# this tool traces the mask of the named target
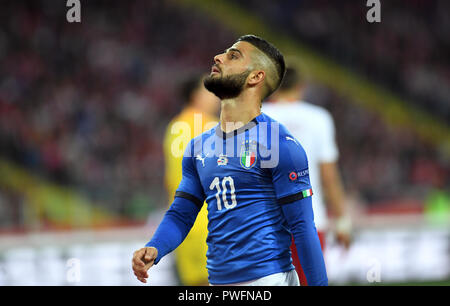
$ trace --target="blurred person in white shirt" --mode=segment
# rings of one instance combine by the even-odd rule
[[[306,151],[308,158],[311,184],[314,196],[312,198],[315,223],[323,251],[325,246],[325,238],[327,231],[331,230],[328,218],[327,207],[330,211],[330,215],[334,218],[334,230],[336,241],[348,249],[351,242],[351,221],[348,215],[344,193],[337,162],[339,154],[335,139],[335,129],[333,119],[330,113],[322,107],[302,101],[305,85],[302,78],[296,69],[288,68],[284,79],[278,90],[262,105],[262,111],[285,126],[295,138],[299,141]],[[298,259],[296,246],[293,242],[291,248],[293,261],[300,279],[301,285],[307,285],[306,279]]]

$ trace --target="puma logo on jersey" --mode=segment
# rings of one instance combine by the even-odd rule
[[[209,155],[207,154],[206,153],[205,157],[202,157],[199,153],[196,157],[196,159],[201,161],[202,163],[203,168],[205,165],[205,158]]]

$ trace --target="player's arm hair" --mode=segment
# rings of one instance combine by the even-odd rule
[[[177,248],[184,240],[194,224],[194,223],[203,203],[199,202],[194,198],[190,198],[187,196],[179,194],[175,196],[174,200],[154,234],[150,242],[146,243],[146,247],[155,247],[158,251],[158,255],[153,264],[157,264],[161,258]]]
[[[310,196],[281,205],[282,211],[294,238],[295,244],[297,247],[299,260],[306,277],[309,285],[314,286],[328,286],[328,280],[322,251],[314,221],[311,196]]]

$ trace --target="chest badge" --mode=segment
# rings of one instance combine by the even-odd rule
[[[220,154],[218,159],[217,160],[217,165],[220,166],[224,166],[228,164],[228,159],[226,155],[222,154]]]
[[[240,157],[240,162],[241,166],[245,169],[249,169],[253,167],[256,163],[257,157],[257,146],[256,141],[250,141],[246,140],[241,144]]]

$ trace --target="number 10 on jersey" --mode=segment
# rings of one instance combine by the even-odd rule
[[[222,210],[222,201],[223,205],[226,209],[233,209],[237,204],[235,192],[234,179],[230,176],[226,176],[221,181],[219,177],[215,177],[212,182],[209,188],[212,190],[217,189],[217,193],[215,195],[217,202],[217,208],[219,211]],[[230,191],[231,204],[228,202],[227,195],[228,190],[227,185],[229,185]]]

